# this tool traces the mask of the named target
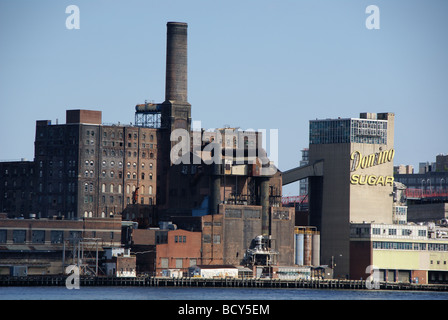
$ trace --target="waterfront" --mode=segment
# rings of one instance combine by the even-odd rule
[[[164,287],[85,287],[70,290],[64,287],[1,287],[0,292],[0,300],[234,300],[256,300],[260,301],[289,300],[448,300],[448,292],[406,291],[382,290],[336,290],[332,289],[274,288],[198,288],[184,287],[180,288]]]

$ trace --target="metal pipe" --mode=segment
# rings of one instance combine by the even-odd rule
[[[209,201],[210,205],[209,206],[210,213],[213,215],[218,213],[218,207],[221,202],[221,169],[222,165],[220,164],[214,163],[213,166],[211,176],[211,189]]]
[[[260,204],[262,207],[262,235],[267,237],[270,233],[269,226],[270,226],[269,215],[269,178],[263,177],[260,182]]]

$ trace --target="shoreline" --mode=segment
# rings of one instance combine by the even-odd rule
[[[247,278],[179,278],[157,277],[81,277],[79,279],[79,286],[127,286],[131,287],[135,286],[146,287],[223,287],[260,288],[299,288],[368,290],[365,280],[344,280],[330,279],[308,280],[263,279]],[[53,286],[66,286],[67,276],[59,275],[61,276],[25,276],[21,277],[7,276],[0,276],[0,287]],[[418,284],[412,283],[380,282],[379,287],[370,290],[423,291],[448,291],[448,284]]]

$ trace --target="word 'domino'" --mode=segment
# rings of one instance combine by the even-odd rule
[[[270,152],[269,159],[265,151],[266,143],[266,130],[259,129],[258,131],[248,130],[224,129],[224,135],[218,130],[205,132],[192,130],[192,136],[190,136],[190,132],[184,129],[176,129],[172,131],[170,138],[171,142],[178,142],[171,148],[170,157],[171,163],[176,165],[181,164],[199,164],[204,163],[208,165],[222,163],[223,140],[225,145],[224,152],[226,160],[231,160],[236,164],[253,164],[258,163],[262,165],[261,172],[262,175],[273,175],[277,170],[274,164],[278,164],[278,129],[270,129],[270,141],[269,148]],[[194,155],[191,160],[191,154]]]

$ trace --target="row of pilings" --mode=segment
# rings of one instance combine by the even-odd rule
[[[189,278],[149,277],[87,277],[81,276],[79,279],[79,286],[114,286],[169,287],[235,287],[258,288],[302,288],[325,289],[368,289],[365,280],[312,279],[298,279],[292,280],[276,279],[234,278],[199,278],[195,277]],[[0,286],[66,286],[68,277],[63,275],[59,276],[25,276],[21,277],[7,276],[0,276]],[[419,284],[411,283],[379,282],[379,289],[386,290],[412,290],[435,291],[448,291],[448,284]]]

